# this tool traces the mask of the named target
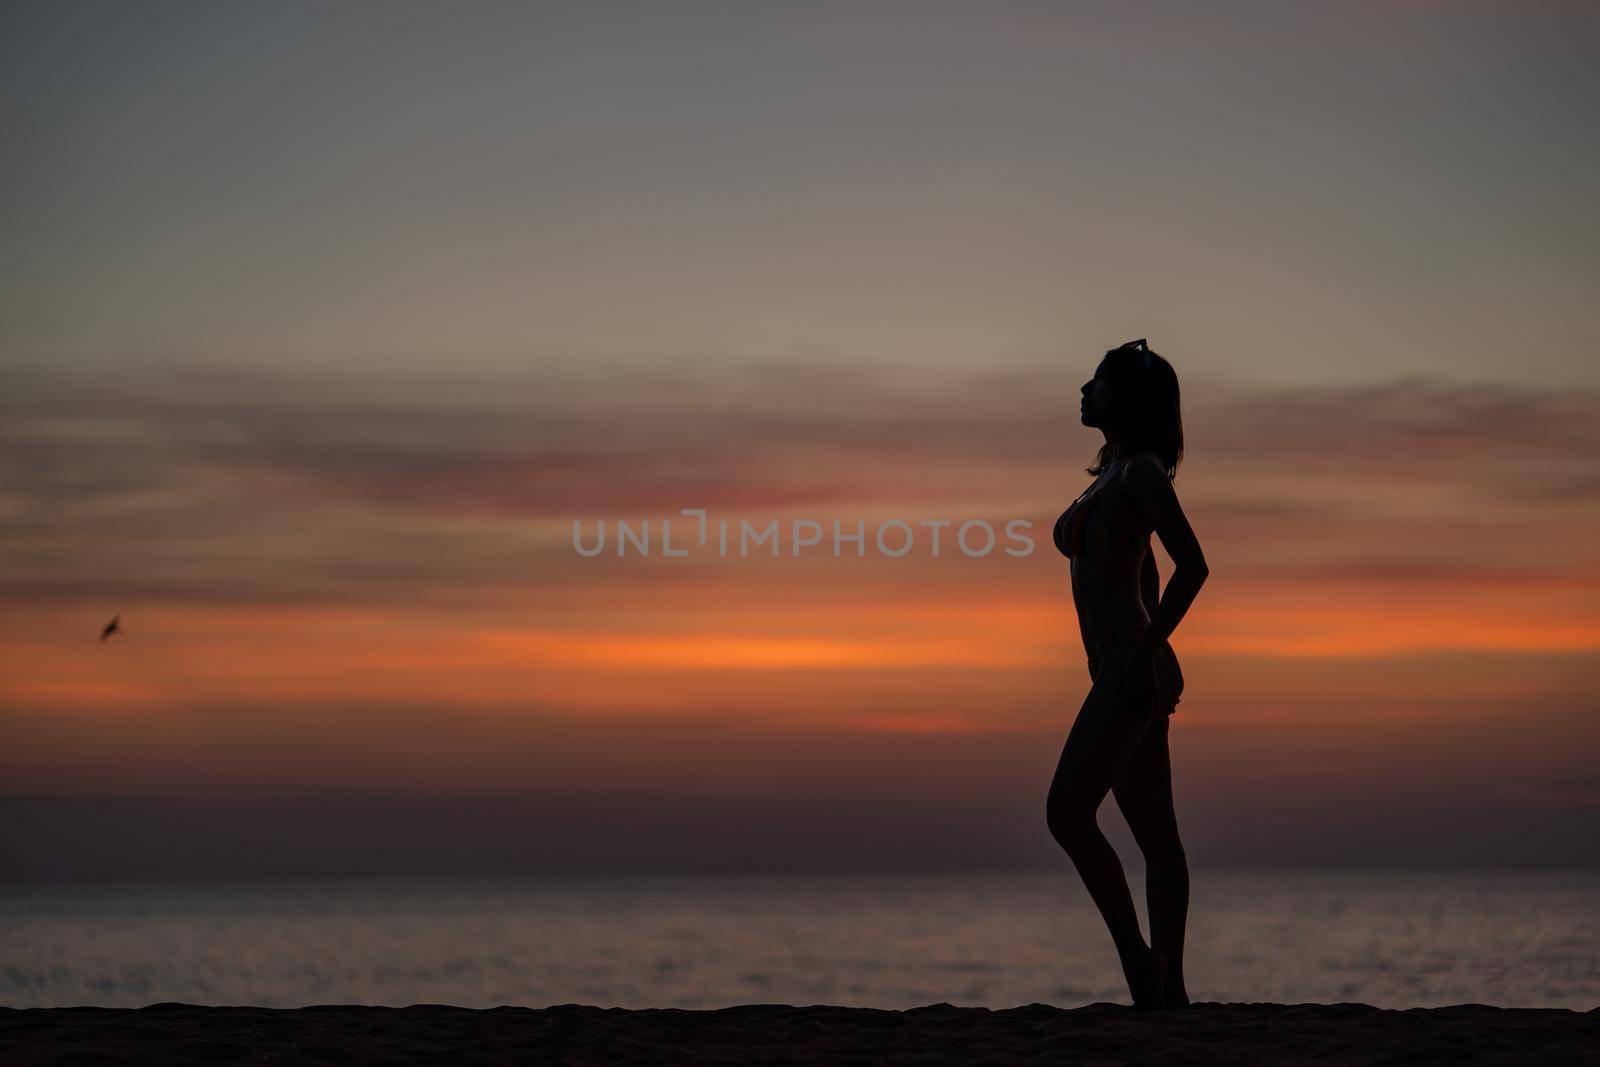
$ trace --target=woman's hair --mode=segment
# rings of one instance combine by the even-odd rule
[[[1174,369],[1164,358],[1146,348],[1143,338],[1106,351],[1103,364],[1104,374],[1111,391],[1111,406],[1105,429],[1109,436],[1087,473],[1098,476],[1118,456],[1149,450],[1158,453],[1169,479],[1174,478],[1183,453],[1183,433],[1178,380]],[[1111,441],[1113,436],[1121,447],[1114,451]]]

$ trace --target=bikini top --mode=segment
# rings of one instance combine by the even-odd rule
[[[1091,492],[1079,497],[1059,516],[1054,526],[1053,537],[1056,549],[1068,559],[1083,556],[1085,541],[1084,535],[1087,516],[1092,507],[1092,501],[1095,494]]]
[[[1097,487],[1093,486],[1069,505],[1056,521],[1053,533],[1053,540],[1059,552],[1069,559],[1085,556],[1087,519],[1094,507],[1095,500],[1104,490],[1104,484]]]

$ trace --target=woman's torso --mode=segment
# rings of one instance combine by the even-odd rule
[[[1056,520],[1055,535],[1057,549],[1069,558],[1073,597],[1085,646],[1091,653],[1105,642],[1120,640],[1143,631],[1150,621],[1140,590],[1140,575],[1145,554],[1150,550],[1150,525],[1123,480],[1126,459],[1118,459]]]

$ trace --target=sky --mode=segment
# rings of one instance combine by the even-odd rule
[[[1578,3],[1411,0],[1339,4],[9,5],[0,17],[0,226],[0,875],[790,871],[1068,866],[1043,824],[1048,781],[1088,680],[1066,572],[1045,531],[1084,485],[1099,435],[1077,423],[1077,391],[1106,348],[1143,336],[1180,374],[1188,448],[1176,485],[1212,573],[1173,639],[1187,682],[1171,731],[1180,825],[1197,866],[1596,865],[1600,835],[1600,437],[1594,134],[1600,12]],[[779,555],[715,551],[717,520],[783,530]],[[995,551],[968,556],[950,539],[973,519],[997,531]],[[904,557],[878,551],[873,534],[898,519],[918,537]],[[652,553],[616,553],[617,522],[653,527]],[[816,522],[823,543],[793,552],[794,522]],[[605,522],[613,539],[591,558],[580,544]],[[831,523],[866,539],[831,552]]]

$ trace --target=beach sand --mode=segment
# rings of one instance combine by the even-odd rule
[[[1477,1005],[1387,1011],[1363,1005],[1198,1004],[1172,1012],[1140,1013],[1113,1003],[1066,1009],[1037,1004],[1002,1011],[940,1004],[902,1011],[826,1006],[748,1005],[715,1010],[627,1009],[564,1005],[540,1009],[509,1007],[479,1010],[436,1005],[397,1008],[335,1005],[285,1009],[160,1004],[140,1009],[93,1008],[0,1009],[0,1061],[8,1064],[133,1063],[616,1064],[881,1064],[1440,1063],[1600,1063],[1600,1010],[1506,1009]]]

